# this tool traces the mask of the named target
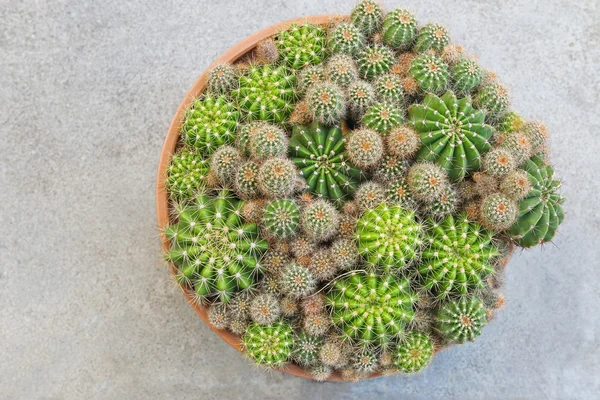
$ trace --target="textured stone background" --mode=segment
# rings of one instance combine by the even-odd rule
[[[204,325],[171,283],[162,262],[155,218],[154,184],[160,149],[174,111],[193,82],[215,57],[243,38],[268,25],[298,16],[349,11],[355,1],[138,1],[64,1],[0,0],[0,399],[273,399],[277,398],[406,399],[593,399],[600,393],[600,268],[598,203],[600,159],[599,130],[600,5],[596,0],[519,1],[515,0],[388,1],[388,8],[403,6],[415,11],[421,22],[440,21],[448,26],[454,39],[480,58],[482,65],[492,67],[512,90],[513,106],[524,115],[545,121],[552,133],[553,160],[564,182],[568,217],[554,243],[518,254],[509,265],[506,282],[507,307],[478,341],[440,353],[427,371],[415,377],[395,377],[354,384],[320,384],[282,374],[259,372]]]

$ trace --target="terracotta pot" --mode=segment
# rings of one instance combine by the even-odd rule
[[[218,63],[227,62],[233,63],[252,51],[258,42],[275,34],[280,30],[284,29],[292,23],[309,22],[315,24],[324,25],[330,22],[333,18],[346,19],[346,16],[330,15],[319,15],[299,18],[279,23],[263,29],[241,41],[217,58],[199,77],[188,92],[178,108],[169,128],[162,150],[158,170],[156,190],[156,200],[157,214],[159,227],[166,227],[169,223],[169,211],[168,194],[166,188],[167,169],[177,145],[185,111],[194,99],[200,95],[205,89],[208,72],[212,66]],[[207,308],[201,305],[195,304],[188,293],[182,287],[182,291],[191,305],[202,320],[226,342],[230,345],[241,351],[240,338],[228,331],[216,329],[208,323]],[[289,364],[279,371],[305,378],[312,379],[310,375],[302,368],[294,364]],[[169,240],[161,233],[162,248],[166,251],[170,246]],[[338,373],[334,373],[328,380],[333,381],[344,381]],[[176,267],[171,264],[172,273],[176,273]],[[374,374],[368,378],[380,376],[380,374]]]

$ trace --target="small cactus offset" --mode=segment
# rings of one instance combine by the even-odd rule
[[[485,67],[462,44],[452,43],[447,29],[438,23],[421,24],[409,10],[397,9],[386,13],[378,0],[359,0],[349,16],[305,20],[287,25],[233,62],[215,63],[206,73],[205,87],[189,103],[178,125],[180,136],[169,164],[160,174],[169,202],[169,222],[163,229],[166,261],[171,265],[175,280],[216,332],[238,336],[241,350],[259,366],[284,370],[291,363],[316,380],[358,380],[395,373],[414,374],[424,370],[440,349],[477,339],[485,325],[496,318],[506,299],[502,296],[503,272],[516,246],[526,248],[552,241],[565,217],[559,181],[550,162],[549,129],[540,121],[528,120],[511,107],[507,90],[496,74]]]

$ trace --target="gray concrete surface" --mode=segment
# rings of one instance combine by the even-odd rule
[[[173,113],[193,81],[217,55],[248,35],[270,24],[297,16],[348,11],[355,1],[113,1],[66,1],[0,0],[0,399],[384,399],[597,399],[600,392],[600,260],[599,242],[600,96],[600,7],[596,0],[517,1],[513,0],[388,1],[387,7],[404,6],[414,11],[422,21],[443,21],[450,29],[454,38],[480,57],[481,64],[494,68],[511,90],[515,108],[525,115],[545,121],[553,134],[553,159],[565,183],[568,217],[554,244],[518,254],[509,265],[506,284],[507,306],[479,341],[440,353],[427,371],[415,377],[394,377],[353,384],[320,384],[281,374],[258,371],[206,327],[170,282],[167,269],[162,265],[155,216],[154,182],[160,149]]]

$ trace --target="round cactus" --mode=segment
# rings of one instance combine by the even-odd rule
[[[482,224],[484,227],[492,231],[497,232],[509,229],[516,219],[518,207],[515,201],[500,193],[495,193],[486,197],[481,204],[480,216]]]
[[[251,122],[240,125],[237,136],[235,141],[235,145],[242,155],[246,157],[250,157],[249,141],[251,136],[252,136],[258,133],[266,123],[262,121],[251,121]]]
[[[229,325],[229,330],[234,334],[237,336],[243,336],[247,330],[249,325],[248,321],[244,319],[239,319],[236,318],[232,319]]]
[[[312,313],[305,315],[303,323],[303,327],[306,333],[310,335],[317,336],[322,336],[330,330],[331,324],[330,316],[324,312],[318,312],[316,313]]]
[[[325,73],[323,65],[319,65],[309,66],[305,68],[298,74],[297,85],[298,89],[300,93],[305,93],[308,89],[314,85],[325,81]]]
[[[242,339],[242,343],[246,355],[252,359],[257,363],[266,367],[273,368],[281,367],[287,362],[291,355],[294,344],[293,332],[291,326],[284,322],[278,322],[266,326],[254,323],[249,326]]]
[[[458,199],[457,194],[455,189],[450,186],[446,186],[437,197],[430,202],[426,203],[424,207],[425,212],[435,218],[443,218],[455,211],[458,203]]]
[[[321,198],[327,198],[335,203],[339,204],[354,192],[359,182],[365,179],[364,174],[359,170],[348,163],[345,140],[339,127],[327,127],[314,122],[311,126],[294,126],[290,142],[289,153],[293,162],[300,170],[300,174],[307,182],[310,192]]]
[[[220,146],[233,142],[235,138],[239,117],[240,116],[234,105],[223,96],[215,97],[207,95],[193,101],[190,107],[186,110],[182,127],[182,131],[185,142],[188,146],[194,147],[205,154],[211,154]]]
[[[524,199],[520,201],[517,219],[508,232],[519,246],[529,247],[552,240],[559,226],[565,218],[562,206],[564,199],[558,192],[562,182],[554,179],[554,170],[550,165],[545,165],[543,160],[539,157],[534,157],[525,163],[524,169],[528,173],[531,189]]]
[[[362,77],[370,80],[385,73],[389,72],[394,62],[394,54],[388,47],[380,45],[372,45],[362,50],[358,55],[358,69],[361,76]]]
[[[465,50],[462,45],[454,44],[449,44],[442,50],[441,55],[442,59],[450,66],[453,66],[457,64],[461,61],[465,59]]]
[[[309,295],[316,289],[316,280],[311,271],[307,268],[294,263],[292,263],[285,268],[282,274],[280,281],[281,288],[286,294],[295,298],[301,298]]]
[[[383,33],[383,39],[384,43],[394,49],[405,50],[410,48],[414,39],[417,34],[417,22],[415,16],[406,10],[402,9],[397,9],[387,14],[384,20],[382,29]]]
[[[273,158],[268,160],[259,168],[258,181],[260,191],[266,196],[272,198],[277,198],[284,197],[290,194],[294,190],[295,179],[297,175],[297,171],[293,163],[289,159]]]
[[[331,258],[332,262],[337,269],[345,270],[349,270],[357,264],[358,260],[358,251],[356,243],[351,239],[345,238],[341,238],[334,241],[330,249]]]
[[[275,67],[268,65],[262,66],[254,66],[250,67],[247,73],[240,77],[239,88],[232,92],[233,97],[236,99],[240,109],[248,121],[259,120],[280,123],[284,122],[293,110],[296,97],[294,89],[296,82],[295,75],[290,73],[284,66]]]
[[[337,265],[335,264],[330,252],[329,249],[323,248],[314,252],[308,264],[308,268],[318,281],[327,281],[335,275],[337,271]]]
[[[359,375],[359,376],[372,373],[378,369],[379,365],[379,359],[377,350],[369,348],[359,347],[352,356],[351,360],[351,364],[353,368]]]
[[[374,86],[375,94],[380,101],[388,102],[400,107],[404,101],[404,93],[402,87],[402,80],[398,77],[392,74],[384,74],[375,79]]]
[[[378,183],[370,181],[362,184],[358,189],[355,195],[355,199],[360,210],[363,211],[370,209],[376,208],[377,206],[385,201],[385,191],[382,185]]]
[[[352,132],[346,142],[346,149],[350,162],[357,167],[363,169],[368,169],[374,167],[381,160],[383,153],[383,143],[379,134],[373,130],[367,129],[362,129]]]
[[[419,148],[421,143],[419,134],[409,126],[404,125],[393,128],[389,134],[385,138],[385,142],[387,150],[390,154],[394,155],[402,159],[410,158],[416,153]]]
[[[326,51],[326,31],[321,27],[306,23],[303,24],[292,24],[288,29],[281,32],[277,35],[276,42],[279,51],[280,57],[284,64],[289,67],[297,70],[306,66],[319,64],[323,61]]]
[[[262,161],[268,158],[286,156],[288,144],[286,134],[280,127],[266,123],[264,124],[249,137],[248,145],[251,157],[257,161]]]
[[[461,343],[468,341],[472,341],[481,334],[481,330],[487,323],[486,314],[486,310],[481,300],[476,297],[461,297],[444,304],[437,313],[436,322],[436,326],[438,330],[445,339],[452,342]]]
[[[339,368],[343,366],[347,363],[347,358],[341,343],[336,340],[329,340],[324,342],[320,349],[319,354],[319,359],[322,364],[329,367],[335,368]]]
[[[241,163],[241,158],[237,149],[231,146],[226,145],[221,147],[212,155],[210,168],[212,173],[214,173],[217,178],[219,183],[224,186],[231,186],[235,182],[235,178]]]
[[[198,190],[206,186],[206,180],[209,169],[209,162],[203,158],[203,155],[193,150],[182,149],[173,156],[171,163],[168,168],[166,185],[169,192],[170,197],[176,199],[191,199]]]
[[[488,152],[483,159],[483,170],[488,174],[496,178],[501,178],[506,175],[511,171],[516,168],[516,164],[511,152],[504,148],[495,148]]]
[[[521,116],[513,112],[505,112],[502,116],[496,125],[496,128],[500,131],[511,133],[517,132],[522,130],[525,124]]]
[[[482,87],[477,93],[473,103],[475,107],[486,112],[491,118],[497,118],[504,113],[504,111],[508,108],[509,100],[508,92],[505,87],[497,83],[493,83]]]
[[[339,213],[332,204],[324,200],[316,200],[305,208],[301,216],[301,226],[308,237],[316,241],[324,241],[329,239],[336,233],[339,220]]]
[[[386,274],[382,275],[371,273],[354,272],[350,276],[336,281],[327,296],[327,303],[331,310],[331,316],[333,323],[339,330],[342,338],[352,340],[362,345],[371,344],[385,344],[404,334],[406,325],[412,321],[414,317],[413,307],[417,300],[417,295],[411,290],[409,280]]]
[[[351,83],[358,79],[358,69],[355,62],[351,56],[344,54],[338,54],[332,56],[328,61],[325,68],[325,73],[328,79],[333,83],[343,88],[347,88]]]
[[[348,23],[340,23],[332,28],[328,35],[328,45],[330,52],[334,54],[341,53],[353,56],[357,55],[362,50],[365,45],[365,39],[363,34],[355,25]]]
[[[261,325],[267,325],[272,323],[277,320],[281,313],[281,310],[279,300],[272,294],[265,293],[255,297],[250,304],[249,314],[252,320]]]
[[[452,67],[451,72],[451,80],[453,89],[460,93],[464,93],[467,94],[476,89],[481,83],[483,74],[481,69],[477,63],[472,60],[464,59]]]
[[[526,171],[518,169],[510,172],[505,177],[500,184],[500,191],[505,195],[514,200],[520,200],[524,198],[530,192],[531,188],[531,184],[528,173]]]
[[[402,269],[419,255],[422,243],[422,234],[423,228],[415,219],[414,213],[405,209],[398,205],[390,205],[383,203],[373,209],[367,210],[357,222],[357,239],[359,252],[369,265],[391,269]]]
[[[301,332],[294,338],[294,346],[292,352],[292,359],[302,366],[313,366],[317,364],[319,360],[319,353],[323,343],[323,339],[318,336],[314,336]]]
[[[255,53],[256,59],[259,64],[272,64],[276,62],[279,58],[279,53],[276,42],[272,38],[268,38],[259,42],[255,49]]]
[[[282,239],[290,238],[296,234],[300,218],[299,219],[300,211],[295,201],[286,199],[270,201],[265,207],[262,214],[262,225],[269,236]]]
[[[458,100],[452,91],[448,91],[441,98],[433,94],[428,94],[422,103],[412,105],[408,111],[410,120],[415,130],[420,134],[422,146],[416,155],[419,160],[433,161],[445,168],[450,178],[454,181],[462,180],[469,173],[479,170],[481,163],[481,156],[490,149],[489,140],[493,133],[492,127],[485,123],[485,114],[472,108],[469,97]]]
[[[449,73],[448,66],[442,59],[435,55],[426,53],[415,58],[412,62],[409,71],[410,76],[415,80],[422,91],[428,92],[441,93],[448,87]]]
[[[231,314],[234,319],[239,319],[244,320],[249,317],[250,308],[253,297],[249,291],[241,291],[233,296],[227,305]]]
[[[418,266],[418,271],[422,278],[424,287],[430,291],[439,298],[445,298],[453,294],[466,294],[473,290],[482,288],[485,284],[485,277],[493,272],[492,260],[499,256],[499,252],[493,241],[493,234],[483,229],[477,224],[467,219],[465,214],[454,216],[450,215],[440,223],[431,221],[430,226],[426,231],[425,243],[426,247],[422,256],[422,263]]]
[[[411,193],[419,200],[426,202],[431,202],[438,198],[442,192],[448,185],[448,181],[447,176],[443,168],[436,164],[426,162],[414,163],[409,170],[407,178],[407,182],[410,188]]]
[[[415,40],[414,46],[414,50],[418,52],[424,52],[430,49],[440,53],[450,42],[450,37],[448,31],[442,26],[438,24],[426,24],[419,32]]]
[[[289,123],[292,125],[304,125],[308,124],[312,122],[314,116],[308,104],[305,100],[303,100],[296,103],[294,109],[289,118]]]
[[[383,22],[383,10],[376,0],[361,0],[351,12],[351,22],[362,31],[365,36],[369,37],[379,30]]]
[[[374,104],[367,109],[362,119],[362,125],[366,128],[376,131],[382,135],[386,135],[391,129],[403,123],[402,112],[392,104],[387,102],[383,102]]]
[[[222,330],[228,328],[231,319],[229,314],[226,308],[223,304],[212,304],[208,310],[208,319],[210,324],[217,329]]]
[[[387,188],[386,193],[386,199],[390,204],[394,204],[402,206],[403,208],[412,210],[416,209],[416,201],[413,197],[409,185],[405,179],[399,179],[390,183]]]
[[[542,123],[535,121],[531,121],[524,124],[523,128],[523,132],[529,139],[531,143],[532,147],[532,154],[536,154],[540,152],[543,152],[547,144],[549,134],[546,128]]]
[[[346,112],[345,99],[343,92],[337,85],[325,82],[313,85],[309,90],[306,96],[306,101],[309,109],[316,120],[324,124],[331,125],[338,123],[341,118],[343,118]]]
[[[368,108],[375,100],[375,93],[372,85],[365,81],[357,80],[350,84],[347,91],[347,104],[351,115],[356,121],[360,120]]]
[[[225,63],[214,66],[209,72],[207,82],[207,89],[214,95],[229,95],[232,89],[234,89],[238,83],[238,76],[235,68],[231,64]]]
[[[406,373],[414,373],[424,369],[433,357],[434,353],[433,344],[431,339],[426,333],[415,331],[410,333],[402,340],[393,353],[393,359],[395,364],[399,371]]]
[[[262,260],[262,263],[264,271],[269,273],[274,276],[280,276],[285,267],[289,264],[290,258],[287,254],[280,249],[270,248],[265,254]]]
[[[507,149],[511,154],[514,160],[516,166],[522,166],[530,157],[533,151],[531,142],[528,136],[521,132],[516,132],[509,134],[501,135],[497,140],[501,148]]]
[[[267,242],[258,236],[258,229],[255,224],[244,222],[239,214],[241,203],[233,198],[228,191],[222,191],[214,198],[203,194],[196,197],[193,203],[177,210],[178,223],[167,228],[164,233],[171,242],[171,248],[166,254],[167,260],[172,261],[194,289],[197,300],[202,301],[215,298],[224,303],[228,302],[233,294],[254,284],[256,274],[261,271],[260,257],[268,247]]]
[[[384,155],[374,171],[373,176],[376,181],[386,184],[393,182],[404,177],[408,167],[408,162],[392,154]]]
[[[333,368],[323,365],[317,365],[310,370],[311,376],[317,381],[321,382],[325,381],[330,377],[333,372]]]
[[[254,162],[250,161],[243,164],[236,172],[234,185],[236,192],[240,198],[247,199],[256,197],[258,193],[258,178],[259,166]]]

